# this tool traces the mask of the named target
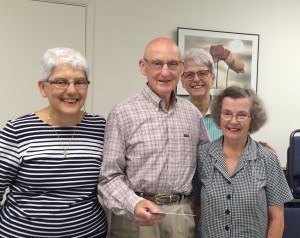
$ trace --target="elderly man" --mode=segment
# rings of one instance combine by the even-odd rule
[[[140,71],[147,79],[147,84],[142,92],[137,95],[127,99],[114,107],[108,116],[105,137],[103,161],[98,188],[100,193],[103,197],[105,205],[113,212],[111,220],[110,238],[163,238],[167,237],[186,238],[193,238],[195,230],[194,220],[192,216],[191,202],[189,196],[192,189],[191,183],[195,170],[197,145],[208,142],[209,138],[199,110],[190,101],[175,96],[174,90],[183,71],[183,63],[180,51],[174,41],[162,37],[151,40],[146,46],[143,58],[139,62]]]

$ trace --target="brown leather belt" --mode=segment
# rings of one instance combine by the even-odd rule
[[[162,193],[156,194],[152,194],[140,192],[135,192],[137,195],[153,202],[156,204],[161,205],[173,203],[179,202],[183,199],[187,197],[186,195],[182,194],[166,194]]]

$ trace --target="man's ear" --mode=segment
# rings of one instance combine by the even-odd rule
[[[182,75],[184,71],[184,66],[185,64],[183,60],[181,63],[180,72],[181,70],[180,75]]]
[[[140,59],[139,62],[139,67],[142,74],[142,75],[146,76],[145,63],[143,59]]]
[[[48,97],[47,94],[46,90],[44,89],[46,88],[45,83],[43,80],[39,80],[38,82],[38,86],[40,93],[43,97]]]
[[[185,85],[186,82],[182,76],[180,78],[181,83],[183,88],[186,88]]]

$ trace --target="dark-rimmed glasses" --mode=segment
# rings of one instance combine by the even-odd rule
[[[153,69],[157,70],[161,70],[166,63],[169,70],[177,70],[180,66],[182,62],[180,59],[179,61],[173,60],[165,62],[160,60],[148,60],[144,58],[143,60],[148,64],[149,64],[150,68]]]
[[[56,88],[60,89],[64,89],[68,88],[71,83],[73,83],[76,88],[81,89],[86,89],[90,83],[90,81],[86,79],[79,79],[72,81],[70,81],[66,79],[56,79],[52,80],[46,79],[45,82],[55,86]]]
[[[231,113],[233,112],[228,111],[224,111],[222,112],[221,113],[221,119],[225,121],[229,121],[232,120],[233,117],[235,117],[237,121],[242,122],[243,122],[249,119],[250,118],[252,117],[245,112],[239,112],[236,114]]]
[[[195,79],[195,76],[196,74],[199,79],[207,79],[210,72],[209,70],[199,70],[201,71],[193,72],[184,72],[182,76],[185,79],[191,81]]]

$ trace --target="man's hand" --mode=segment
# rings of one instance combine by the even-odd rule
[[[266,143],[268,142],[259,141],[260,144],[271,150],[277,155],[277,150],[273,147],[270,145]]]
[[[145,199],[144,199],[137,203],[134,209],[135,220],[137,224],[141,225],[142,226],[150,226],[154,225],[164,218],[165,217],[165,213],[164,215],[161,210],[150,201]]]

